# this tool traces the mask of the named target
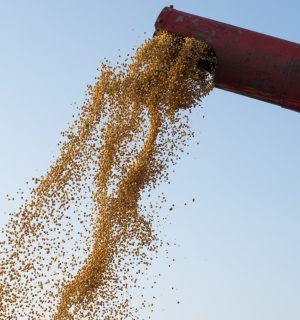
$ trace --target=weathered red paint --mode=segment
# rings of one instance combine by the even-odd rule
[[[216,53],[217,61],[215,83],[216,87],[233,92],[282,106],[283,107],[300,112],[300,44],[295,43],[245,29],[201,17],[176,10],[171,7],[167,7],[162,10],[155,24],[156,30],[166,30],[184,36],[194,37],[210,44]]]

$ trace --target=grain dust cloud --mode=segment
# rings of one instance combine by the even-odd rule
[[[168,180],[168,168],[176,163],[193,133],[189,125],[189,110],[197,105],[213,89],[213,73],[199,67],[199,61],[213,59],[208,45],[191,38],[185,39],[163,32],[142,44],[132,56],[114,65],[105,59],[99,69],[99,74],[94,85],[88,87],[86,100],[71,125],[63,134],[58,157],[43,176],[34,179],[30,195],[10,217],[8,224],[2,229],[0,256],[0,320],[35,320],[104,319],[140,319],[138,308],[132,302],[132,288],[142,291],[139,280],[150,265],[153,253],[157,252],[161,243],[153,224],[156,208],[150,211],[143,206],[143,198],[150,197],[151,193],[159,184]],[[150,305],[144,300],[139,308],[146,308]]]

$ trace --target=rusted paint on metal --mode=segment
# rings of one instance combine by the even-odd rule
[[[184,17],[182,16],[178,16],[175,21],[178,22],[183,22],[184,21]]]
[[[211,45],[215,52],[217,57],[217,61],[215,83],[216,87],[250,97],[271,103],[280,105],[286,108],[300,112],[300,45],[295,43],[212,20],[183,12],[168,7],[163,9],[158,18],[155,25],[156,29],[169,31],[180,35],[193,37],[207,42]]]
[[[205,31],[197,33],[198,38],[201,39],[205,39],[206,42],[210,44],[212,44],[213,40],[217,33],[217,30],[213,30],[209,31]]]
[[[191,21],[194,26],[198,26],[198,19],[191,19]]]

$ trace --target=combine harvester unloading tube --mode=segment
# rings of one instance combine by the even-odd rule
[[[185,37],[192,37],[207,42],[213,49],[217,59],[217,66],[211,66],[209,61],[202,63],[204,68],[211,68],[215,67],[215,87],[274,104],[281,106],[288,109],[300,112],[300,44],[295,43],[234,26],[198,16],[179,11],[170,6],[163,9],[159,15],[155,24],[156,32],[163,30]]]

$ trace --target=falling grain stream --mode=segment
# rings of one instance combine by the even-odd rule
[[[180,159],[180,151],[194,134],[188,124],[188,115],[186,110],[195,107],[213,87],[213,74],[199,68],[199,59],[210,59],[208,45],[193,39],[183,39],[167,33],[162,33],[141,45],[132,58],[113,67],[108,61],[102,63],[96,83],[88,88],[88,96],[73,124],[63,134],[59,156],[45,175],[36,180],[29,197],[16,212],[12,212],[8,223],[2,232],[4,240],[0,254],[1,259],[0,280],[0,319],[64,320],[75,319],[140,319],[137,308],[131,306],[130,288],[143,289],[136,284],[142,270],[151,264],[150,253],[158,251],[159,239],[153,225],[153,217],[144,210],[141,204],[143,196],[168,179],[168,167]],[[135,268],[139,271],[133,274],[128,271]]]

